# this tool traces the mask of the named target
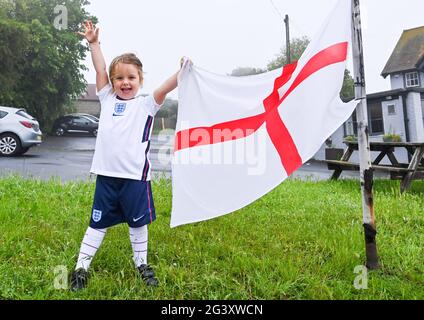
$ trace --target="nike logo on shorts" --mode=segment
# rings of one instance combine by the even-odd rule
[[[145,216],[140,216],[140,217],[136,219],[137,218],[133,218],[133,222],[137,222]]]

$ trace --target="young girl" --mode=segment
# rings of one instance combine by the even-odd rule
[[[79,32],[89,43],[92,59],[96,73],[96,86],[101,105],[101,111],[98,134],[91,172],[97,175],[96,186],[90,223],[83,239],[75,270],[71,277],[71,291],[86,288],[90,263],[101,244],[108,228],[121,223],[128,223],[130,238],[134,254],[134,263],[146,284],[150,286],[158,286],[158,281],[152,269],[147,263],[148,233],[147,225],[156,219],[150,181],[150,165],[149,160],[150,138],[154,117],[164,101],[168,93],[177,87],[177,72],[162,84],[151,96],[141,96],[140,91],[143,81],[142,62],[133,54],[124,54],[114,59],[110,66],[108,75],[99,40],[99,28],[94,27],[91,21],[85,21],[85,32]]]

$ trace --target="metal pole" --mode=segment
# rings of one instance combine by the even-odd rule
[[[285,19],[284,20],[286,28],[286,48],[287,64],[291,64],[291,56],[290,39],[289,21],[289,16],[287,15],[285,15]]]
[[[367,104],[363,53],[361,23],[360,8],[360,0],[352,0],[352,35],[353,57],[355,88],[355,98],[358,103],[357,109],[358,131],[358,143],[360,163],[360,174],[363,214],[363,225],[365,234],[366,254],[366,267],[370,269],[378,269],[379,267],[376,240],[376,233],[377,235],[373,203],[373,173],[371,165],[371,161],[369,139],[369,131],[367,113]]]

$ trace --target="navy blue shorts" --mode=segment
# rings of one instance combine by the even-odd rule
[[[90,223],[90,227],[96,229],[104,229],[122,223],[126,223],[133,228],[138,228],[151,223],[156,219],[155,210],[152,194],[150,181],[142,181],[102,176],[97,176],[93,207]]]

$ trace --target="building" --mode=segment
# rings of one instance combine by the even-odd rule
[[[93,115],[97,117],[99,117],[100,113],[100,102],[96,94],[96,85],[94,84],[89,84],[88,83],[86,92],[75,102],[76,111],[79,113],[85,113]]]
[[[86,91],[74,104],[77,113],[84,113],[93,115],[99,118],[100,114],[101,107],[99,99],[96,94],[96,84],[88,84]],[[176,125],[176,121],[178,106],[178,101],[168,98],[167,98],[160,112],[156,115],[154,125],[155,131],[167,129],[175,129]]]
[[[390,133],[400,135],[403,142],[424,142],[424,26],[404,31],[381,74],[385,78],[390,77],[391,90],[367,95],[368,117],[370,136],[370,141],[383,141],[383,136]],[[334,147],[344,148],[343,140],[346,136],[357,135],[356,114],[355,112],[350,119],[330,137]],[[325,159],[325,144],[314,158],[321,160]],[[400,161],[407,161],[407,153],[395,154]]]

